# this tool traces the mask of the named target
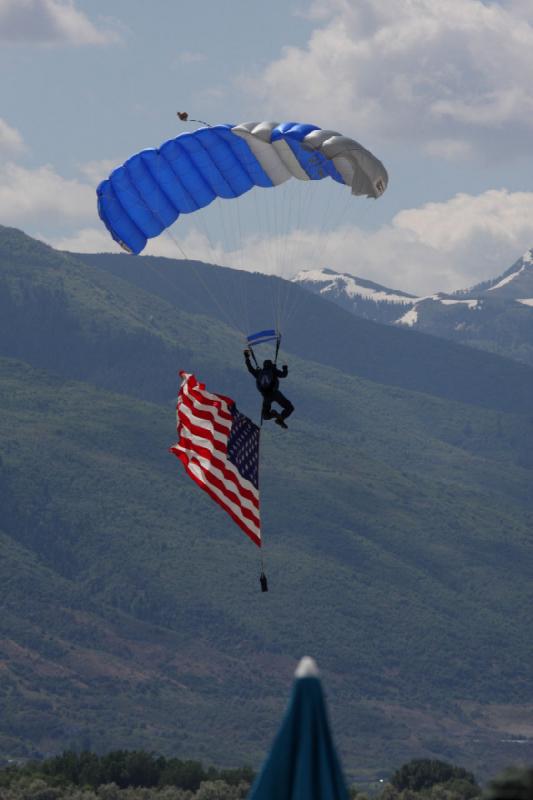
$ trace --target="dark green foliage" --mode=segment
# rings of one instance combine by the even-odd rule
[[[407,789],[417,792],[431,787],[436,784],[455,784],[454,790],[458,789],[457,782],[470,784],[474,791],[473,795],[481,793],[473,774],[462,768],[440,760],[420,759],[414,759],[403,766],[393,774],[390,781],[393,786],[400,791]]]
[[[0,771],[0,786],[7,787],[28,776],[45,779],[52,786],[64,786],[71,785],[96,789],[102,785],[113,784],[122,789],[129,787],[142,787],[146,788],[172,786],[196,793],[204,781],[220,781],[230,786],[237,786],[242,783],[250,785],[254,777],[254,772],[248,767],[228,769],[205,768],[201,762],[174,758],[167,758],[144,751],[117,750],[100,756],[90,751],[77,752],[73,751],[65,751],[59,756],[38,762],[30,762],[23,766],[9,767]]]
[[[484,794],[485,800],[533,800],[533,769],[522,767],[511,767],[501,773],[490,782]]]

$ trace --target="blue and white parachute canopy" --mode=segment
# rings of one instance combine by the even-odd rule
[[[377,198],[386,190],[388,179],[387,172],[379,160],[357,142],[337,132],[321,129],[314,125],[291,122],[255,122],[236,125],[224,124],[184,133],[166,142],[159,149],[146,149],[132,156],[97,187],[98,213],[114,239],[128,252],[138,254],[145,248],[148,238],[157,236],[176,221],[180,214],[195,212],[211,203],[216,197],[236,198],[256,186],[268,188],[276,187],[293,177],[302,180],[319,180],[328,177],[351,188],[351,194]]]

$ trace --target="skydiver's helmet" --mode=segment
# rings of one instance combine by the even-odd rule
[[[273,362],[270,360],[264,360],[263,365],[263,369],[271,369],[273,366]]]

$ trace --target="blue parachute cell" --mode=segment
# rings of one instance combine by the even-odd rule
[[[115,169],[97,188],[98,213],[113,238],[127,251],[137,254],[143,250],[149,238],[157,236],[176,221],[181,214],[194,212],[207,206],[216,198],[237,198],[254,187],[272,188],[293,177],[303,180],[318,180],[329,177],[350,187],[353,194],[377,197],[385,190],[388,180],[386,171],[380,161],[354,140],[332,131],[325,131],[313,125],[292,122],[278,123],[261,122],[207,127],[185,133],[164,143],[160,148],[143,150]]]

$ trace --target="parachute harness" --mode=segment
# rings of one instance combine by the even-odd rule
[[[274,361],[274,368],[276,368],[282,335],[277,329],[268,329],[253,334],[249,334],[246,339],[246,346],[250,354],[257,369],[260,369],[259,363],[253,348],[258,345],[272,341],[276,341]],[[262,407],[261,406],[260,423],[260,427],[262,427],[263,419]]]

